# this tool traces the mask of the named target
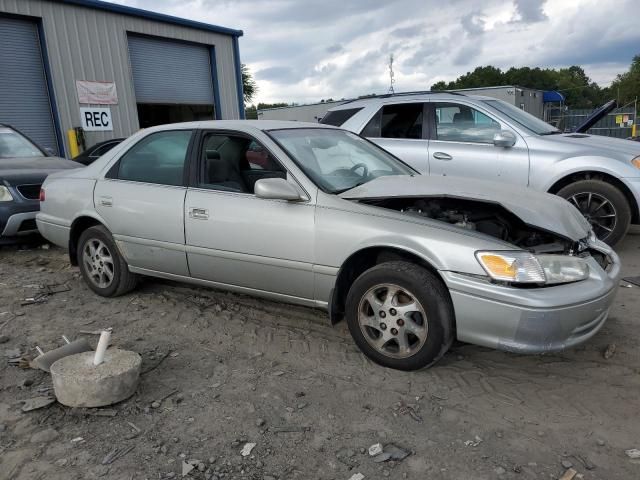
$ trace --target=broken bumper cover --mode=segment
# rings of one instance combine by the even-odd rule
[[[590,276],[586,280],[574,283],[540,288],[520,288],[497,285],[484,279],[451,272],[440,272],[449,288],[456,316],[457,338],[462,341],[498,349],[522,353],[540,353],[558,351],[581,344],[596,334],[605,323],[617,290],[621,274],[619,257],[608,247],[602,245],[597,248],[607,254],[611,262],[605,272],[593,258],[589,258]]]

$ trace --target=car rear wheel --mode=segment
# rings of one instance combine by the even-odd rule
[[[422,267],[403,261],[381,263],[366,271],[355,280],[348,293],[346,304],[346,315],[349,329],[354,340],[365,355],[378,364],[400,370],[415,370],[432,365],[443,356],[453,342],[453,308],[448,292],[441,280]]]
[[[598,238],[610,245],[614,245],[622,239],[626,234],[631,222],[631,211],[629,203],[623,193],[612,184],[599,180],[581,180],[562,188],[557,194],[566,199],[575,206],[589,222]]]
[[[77,252],[77,260],[83,277],[88,286],[96,293],[105,297],[116,297],[131,291],[137,283],[137,276],[130,272],[126,262],[119,252],[108,230],[103,226],[95,226],[87,229],[79,237]]]

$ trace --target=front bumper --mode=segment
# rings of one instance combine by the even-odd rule
[[[0,203],[0,237],[9,238],[27,235],[37,233],[37,228],[35,222],[35,217],[39,210],[39,201],[24,201],[22,202],[4,202]]]
[[[524,353],[542,353],[562,350],[585,342],[598,332],[606,321],[617,290],[621,275],[620,260],[614,252],[599,241],[597,249],[607,254],[612,262],[605,272],[593,258],[589,258],[590,276],[586,280],[570,284],[529,289],[497,285],[484,279],[451,272],[441,272],[450,292],[456,316],[457,338],[462,341],[503,350]]]

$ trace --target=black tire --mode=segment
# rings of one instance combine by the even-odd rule
[[[105,297],[115,297],[120,296],[134,289],[138,280],[138,276],[130,272],[126,262],[120,253],[109,231],[104,226],[100,225],[91,227],[82,232],[78,241],[77,252],[77,260],[82,275],[89,288],[99,295]],[[99,242],[106,247],[106,251],[112,260],[111,265],[113,266],[109,270],[112,276],[111,280],[108,285],[100,286],[95,279],[96,271],[91,271],[89,266],[85,260],[85,249],[90,248],[88,244],[94,245]],[[95,265],[104,268],[98,263]]]
[[[426,269],[406,261],[394,261],[379,264],[362,273],[352,284],[346,300],[346,318],[351,335],[358,346],[371,360],[383,366],[395,369],[409,371],[431,366],[445,354],[454,340],[454,313],[449,293],[442,281]],[[424,320],[427,326],[426,338],[421,345],[417,342],[415,352],[403,358],[398,358],[382,352],[370,344],[365,335],[370,339],[377,330],[360,324],[359,315],[367,294],[385,284],[399,287],[412,295],[421,305],[426,316]],[[397,313],[389,311],[388,315],[389,326],[384,325],[384,329],[392,333],[392,325],[400,325]],[[379,328],[378,333],[383,334]],[[392,344],[388,348],[394,348]]]
[[[630,225],[632,215],[630,205],[624,194],[616,186],[601,180],[581,180],[566,186],[556,194],[568,200],[579,209],[591,224],[598,238],[612,246],[621,240],[626,234]],[[605,199],[609,204],[599,208],[597,203],[601,199]],[[590,193],[596,199],[588,206],[587,201]],[[606,214],[616,217],[601,217]],[[615,223],[609,222],[613,218]]]

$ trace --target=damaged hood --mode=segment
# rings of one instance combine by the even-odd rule
[[[443,176],[416,176],[388,176],[380,177],[338,195],[343,199],[352,200],[377,199],[400,197],[406,198],[433,197],[445,197],[463,199],[499,204],[522,220],[525,224],[554,233],[576,242],[588,236],[591,226],[577,209],[567,201],[557,196],[532,190],[528,188],[468,178]]]

